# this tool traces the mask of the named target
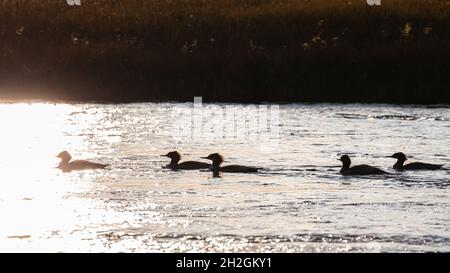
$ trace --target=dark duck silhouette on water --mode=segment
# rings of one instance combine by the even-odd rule
[[[67,151],[63,151],[56,156],[61,159],[61,161],[57,167],[58,168],[62,170],[64,172],[69,172],[74,171],[87,170],[104,169],[110,165],[108,164],[101,164],[88,161],[84,160],[75,160],[71,161],[72,157],[71,156]]]
[[[170,158],[171,159],[170,163],[166,166],[164,167],[174,170],[195,170],[206,169],[210,168],[210,164],[208,163],[193,161],[187,161],[179,163],[180,159],[181,161],[181,156],[176,150],[165,155],[161,155],[161,156]]]
[[[213,173],[215,177],[220,177],[220,173],[222,172],[233,173],[255,173],[262,169],[262,168],[243,166],[239,165],[235,165],[219,166],[224,162],[223,157],[219,154],[217,152],[206,157],[202,157],[203,159],[207,159],[212,161],[212,163],[210,169]]]
[[[344,155],[339,159],[337,159],[343,163],[343,166],[340,172],[343,175],[375,175],[388,174],[388,173],[375,167],[374,167],[367,165],[359,165],[351,167],[351,160],[349,156],[348,155]]]
[[[437,170],[441,169],[444,165],[432,164],[417,162],[411,163],[404,165],[404,163],[408,160],[405,154],[400,152],[401,153],[396,153],[391,156],[388,157],[397,159],[397,161],[394,165],[393,168],[398,171],[409,170]]]

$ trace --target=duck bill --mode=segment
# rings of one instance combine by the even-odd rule
[[[207,157],[199,157],[202,159],[210,159]]]

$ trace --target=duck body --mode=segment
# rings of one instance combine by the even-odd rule
[[[171,162],[164,168],[168,168],[172,170],[198,170],[211,168],[209,163],[193,161],[187,161],[179,163],[181,156],[177,151],[173,151],[175,152],[170,152],[166,155],[162,155],[163,157],[167,157],[171,159]]]
[[[213,172],[214,176],[219,176],[219,173],[225,172],[226,173],[256,173],[263,168],[245,166],[237,165],[233,165],[221,166],[222,162],[223,162],[223,158],[220,154],[216,153],[215,154],[211,154],[207,157],[202,157],[205,159],[211,160],[212,162],[210,169]]]
[[[108,164],[104,164],[96,163],[84,160],[71,160],[71,156],[68,152],[64,151],[56,157],[61,158],[61,161],[57,167],[58,168],[64,172],[78,171],[85,170],[89,170],[104,169],[110,165]]]
[[[414,162],[414,163],[407,164],[405,165],[401,168],[395,169],[398,170],[438,170],[442,168],[443,166],[444,165],[431,164],[418,162]]]
[[[87,170],[104,169],[110,165],[96,163],[84,160],[75,160],[67,163],[59,163],[58,168],[65,172],[78,171],[83,170]]]
[[[398,161],[394,164],[393,168],[398,171],[403,171],[424,170],[438,170],[440,169],[445,165],[433,164],[418,162],[410,163],[405,165],[404,163],[408,160],[405,154],[401,153],[396,153],[393,155],[389,157],[394,158]]]
[[[388,173],[378,168],[372,166],[366,165],[359,165],[351,167],[351,161],[349,156],[345,155],[343,155],[339,160],[343,163],[343,167],[340,171],[341,174],[345,176],[354,175],[379,175],[388,174]]]
[[[252,167],[237,165],[226,165],[228,166],[223,166],[218,168],[218,169],[220,172],[237,173],[255,173],[262,169],[260,168]]]
[[[168,167],[174,170],[193,170],[208,169],[210,166],[210,164],[202,162],[192,161],[186,161],[171,167],[169,163]]]
[[[374,175],[387,174],[386,172],[375,167],[374,167],[367,165],[359,165],[346,169],[341,169],[340,173],[344,175]]]

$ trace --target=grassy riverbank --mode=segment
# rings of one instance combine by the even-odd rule
[[[205,100],[245,102],[272,101],[429,103],[450,103],[450,2],[445,0],[382,0],[382,6],[368,6],[366,1],[316,0],[216,0],[114,1],[110,0],[82,1],[81,7],[69,7],[64,1],[36,0],[2,0],[0,7],[0,98],[91,100],[122,102],[134,101],[189,100],[194,96],[203,96]]]

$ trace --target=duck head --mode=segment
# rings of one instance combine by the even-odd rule
[[[398,160],[397,161],[394,165],[393,168],[399,170],[401,170],[403,167],[404,162],[407,161],[407,158],[404,153],[400,152],[398,153],[396,153],[391,156],[390,157],[390,158],[394,158]]]
[[[222,156],[220,154],[216,153],[212,154],[211,154],[206,157],[202,157],[202,159],[207,159],[212,161],[212,167],[217,168],[218,168],[220,164],[224,161]]]
[[[181,158],[180,152],[179,154],[177,151],[173,151],[171,152],[170,152],[165,155],[161,155],[162,157],[166,157],[171,159],[171,161],[169,165],[173,164],[177,165]]]
[[[66,151],[64,151],[60,153],[56,156],[59,158],[64,162],[69,162],[72,158],[70,154]]]
[[[342,162],[343,164],[343,169],[349,169],[351,164],[351,160],[349,156],[347,155],[342,155],[338,160]]]
[[[407,158],[405,154],[401,152],[397,153],[396,153],[391,156],[388,157],[393,158],[394,158],[400,161],[407,161]]]

